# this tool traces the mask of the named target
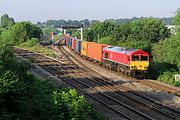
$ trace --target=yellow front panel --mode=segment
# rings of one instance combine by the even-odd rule
[[[131,61],[130,64],[130,70],[148,70],[149,66],[149,61]]]
[[[88,42],[83,41],[81,44],[81,54],[85,56],[87,56],[87,46]]]

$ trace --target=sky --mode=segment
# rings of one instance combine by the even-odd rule
[[[58,19],[70,20],[68,19],[74,20],[78,20],[87,19],[94,20],[117,19],[121,18],[144,17],[161,17],[159,18],[166,17],[170,17],[174,16],[177,9],[178,8],[180,8],[180,0],[0,0],[0,16],[1,16],[6,13],[7,14],[15,19],[15,21],[31,21],[35,23],[39,21],[41,22],[45,22],[47,20],[53,19],[60,20]]]

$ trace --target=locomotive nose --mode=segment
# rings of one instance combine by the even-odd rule
[[[147,61],[132,61],[130,64],[130,69],[133,70],[148,70],[149,66],[149,62]]]

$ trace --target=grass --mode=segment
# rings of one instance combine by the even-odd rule
[[[28,40],[28,41],[21,44],[16,47],[18,47],[26,49],[30,51],[35,52],[42,53],[44,55],[49,56],[55,58],[59,57],[53,52],[54,51],[47,47],[48,48],[46,48],[39,45],[37,39],[33,38],[30,40]]]

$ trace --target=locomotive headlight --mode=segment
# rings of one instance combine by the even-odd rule
[[[136,68],[136,65],[132,65],[131,68]]]
[[[144,68],[148,68],[150,66],[144,66]]]

